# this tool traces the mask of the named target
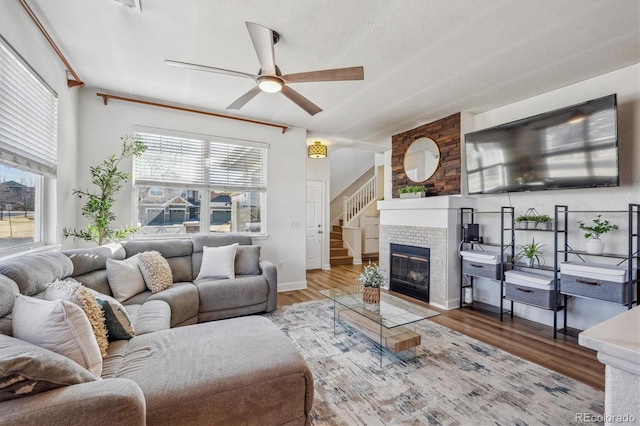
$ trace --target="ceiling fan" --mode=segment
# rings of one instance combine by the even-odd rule
[[[252,79],[257,85],[248,91],[226,108],[239,110],[252,99],[261,92],[275,93],[279,91],[309,114],[314,115],[322,111],[322,109],[296,91],[289,87],[289,83],[298,83],[328,81],[363,80],[364,76],[363,66],[355,67],[323,70],[282,75],[279,68],[275,63],[274,46],[279,40],[280,36],[277,32],[258,24],[245,22],[260,64],[260,71],[254,74],[165,59],[165,65]]]

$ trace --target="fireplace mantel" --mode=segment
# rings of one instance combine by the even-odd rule
[[[379,201],[377,207],[380,212],[380,224],[395,225],[422,226],[441,228],[448,228],[452,226],[451,221],[455,227],[457,221],[456,216],[458,209],[462,207],[475,207],[476,198],[461,196],[446,196],[438,196],[421,198],[403,199],[395,199],[384,201]]]

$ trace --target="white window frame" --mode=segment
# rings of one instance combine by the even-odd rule
[[[26,171],[35,175],[34,224],[33,241],[0,249],[0,256],[4,257],[19,253],[36,249],[44,246],[44,231],[48,224],[55,223],[55,219],[45,220],[44,191],[55,191],[55,185],[50,184],[56,176],[57,168],[58,100],[58,95],[2,36],[0,36],[0,60],[6,64],[0,77],[0,83],[5,88],[0,90],[0,163],[8,167]],[[20,121],[20,126],[16,125],[16,120],[9,117],[17,117]],[[49,216],[54,217],[57,212],[53,211]]]
[[[241,147],[248,147],[264,149],[262,163],[264,168],[263,187],[257,188],[234,187],[233,185],[224,186],[207,183],[210,177],[208,163],[209,159],[208,150],[204,147],[201,155],[203,176],[201,183],[177,182],[163,182],[162,180],[140,179],[138,167],[142,160],[138,158],[134,159],[133,171],[132,210],[132,216],[135,222],[139,223],[138,187],[149,186],[178,189],[195,190],[199,191],[200,207],[200,234],[210,234],[210,215],[206,213],[211,211],[210,195],[203,197],[202,194],[209,194],[213,191],[222,193],[231,192],[260,192],[261,206],[261,221],[260,232],[230,231],[234,233],[246,234],[255,237],[263,237],[267,235],[266,227],[267,223],[267,159],[269,144],[267,143],[248,140],[230,138],[157,128],[151,128],[143,126],[134,126],[135,135],[148,134],[180,138],[191,140],[200,140],[207,144],[212,142]],[[153,234],[137,234],[133,238],[153,238]],[[168,235],[162,234],[163,238]]]

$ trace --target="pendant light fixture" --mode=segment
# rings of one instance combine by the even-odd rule
[[[309,145],[308,148],[308,156],[309,158],[318,159],[326,158],[327,156],[327,146],[323,145],[321,141],[315,141],[313,145]]]

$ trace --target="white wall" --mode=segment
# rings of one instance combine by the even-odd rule
[[[628,203],[640,202],[640,106],[640,64],[598,77],[477,115],[473,119],[473,128],[466,131],[479,130],[611,94],[617,92],[618,112],[620,186],[616,188],[562,190],[492,195],[475,195],[478,210],[495,210],[501,206],[514,205],[516,215],[523,214],[530,207],[535,208],[539,213],[553,216],[555,204],[567,205],[570,210],[626,210]],[[568,325],[582,330],[626,309],[626,308],[602,302],[575,298],[570,303]],[[621,229],[602,236],[607,252],[627,253],[627,220],[624,214],[603,213],[603,217],[619,225]],[[544,257],[549,265],[553,265],[553,234],[518,231],[516,235],[517,242],[516,249],[533,238],[544,243]],[[552,312],[516,304],[516,315],[551,324]],[[495,304],[497,300],[497,286],[486,281],[476,292],[475,299]],[[570,244],[574,249],[583,250],[585,241],[574,222],[581,216],[573,215],[569,219]],[[498,238],[497,227],[487,225],[480,233]],[[589,222],[598,213],[588,213],[581,217]],[[589,261],[604,263],[613,260],[601,258],[590,258]]]
[[[349,148],[340,148],[330,152],[328,156],[330,160],[330,184],[331,190],[330,194],[332,199],[345,189],[355,180],[374,165],[375,161],[375,153]]]
[[[68,219],[73,223],[79,214],[71,195],[71,188],[77,183],[76,168],[77,156],[76,152],[77,142],[77,116],[78,88],[67,88],[67,77],[63,64],[17,1],[0,1],[0,33],[5,39],[26,61],[58,94],[58,178],[50,181],[45,189],[48,193],[44,200],[45,206],[44,243],[49,244],[57,244],[63,241],[62,230],[63,224],[59,224],[58,217]]]
[[[135,125],[218,136],[240,138],[269,143],[267,181],[267,237],[254,242],[262,246],[261,257],[271,261],[278,267],[279,290],[306,287],[305,262],[305,227],[291,227],[292,222],[305,223],[306,133],[305,129],[289,128],[283,135],[280,129],[213,117],[113,100],[105,106],[94,90],[82,89],[79,98],[79,139],[77,172],[80,185],[84,187],[90,182],[89,166],[100,164],[106,157],[120,152],[121,136],[133,133]],[[114,209],[117,219],[116,225],[132,224],[134,214],[131,182],[122,191]],[[81,219],[75,221],[64,217],[59,226],[83,226],[87,223]],[[122,165],[127,170],[131,171],[131,160]]]

